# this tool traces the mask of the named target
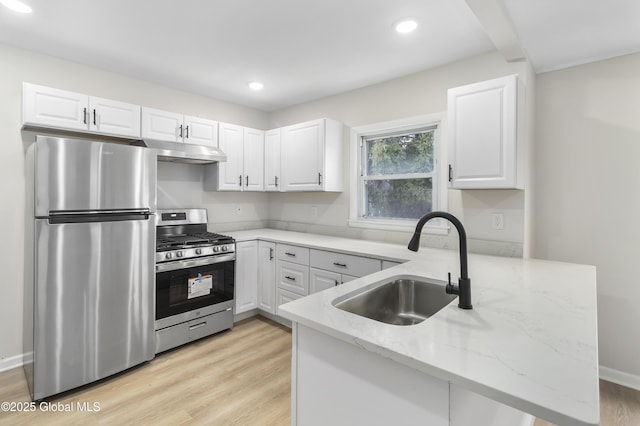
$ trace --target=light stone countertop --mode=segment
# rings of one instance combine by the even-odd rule
[[[338,297],[399,275],[426,277],[446,280],[448,271],[457,279],[459,275],[458,250],[440,250],[421,247],[418,253],[410,252],[406,246],[268,229],[228,232],[239,241],[256,239],[304,246],[397,261],[408,262],[280,306],[279,313],[285,318],[360,347],[559,425],[599,425],[596,277],[596,267],[530,259],[508,258],[469,254],[469,275],[471,279],[473,310],[467,311],[457,308],[457,299],[422,323],[410,326],[395,326],[355,315],[335,308],[332,303]]]

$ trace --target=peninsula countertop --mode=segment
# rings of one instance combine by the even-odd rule
[[[469,275],[471,279],[473,310],[468,311],[457,308],[457,298],[433,316],[419,324],[408,326],[390,325],[346,312],[333,306],[333,301],[341,296],[400,275],[446,280],[448,271],[456,278],[459,274],[458,251],[421,248],[417,254],[400,245],[267,229],[230,233],[239,240],[257,239],[407,262],[280,306],[279,314],[285,318],[396,361],[423,372],[557,424],[578,425],[599,425],[596,275],[595,267],[589,266],[531,259],[509,258],[469,254]]]

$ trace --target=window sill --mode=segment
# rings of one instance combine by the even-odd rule
[[[402,232],[414,232],[417,221],[390,221],[370,219],[369,220],[361,219],[349,219],[348,224],[350,227],[354,227],[378,230]],[[443,221],[436,221],[434,220],[432,224],[428,223],[425,226],[422,233],[437,235],[448,235],[449,231],[449,226]]]

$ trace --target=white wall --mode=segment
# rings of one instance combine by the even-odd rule
[[[598,278],[599,352],[602,376],[640,388],[640,285],[637,268],[640,249],[640,53],[539,75],[537,79],[536,163],[535,254],[540,258],[597,265]],[[562,321],[562,312],[558,312],[558,321]]]
[[[25,81],[122,101],[259,128],[267,128],[267,113],[219,101],[52,57],[0,44],[0,199],[0,222],[3,226],[3,241],[0,251],[0,268],[3,272],[0,290],[0,370],[20,363],[22,350],[23,264],[25,209],[25,149],[33,141],[35,132],[21,132],[22,81]],[[202,191],[202,166],[159,163],[159,207],[182,207],[201,206],[209,208],[211,227],[223,229],[247,227],[266,223],[268,203],[265,194],[228,194],[206,193]],[[247,206],[241,215],[235,215],[235,204]]]
[[[431,70],[426,71],[274,112],[268,116],[272,128],[322,117],[334,118],[351,127],[446,111],[447,103],[447,89],[462,85],[516,73],[521,76],[526,86],[533,87],[535,78],[528,63],[507,63],[498,52],[476,57]],[[470,250],[506,255],[523,255],[529,242],[525,230],[525,220],[529,221],[529,214],[525,214],[525,191],[513,190],[492,190],[468,191],[448,190],[448,210],[463,220],[470,242]],[[346,227],[349,215],[348,160],[348,135],[345,139],[345,172],[346,190],[340,194],[274,194],[269,197],[269,217],[273,227],[374,239],[402,243],[406,243],[410,238],[409,233],[368,231]],[[505,215],[505,230],[498,231],[491,228],[491,212],[502,211]],[[444,247],[456,243],[447,239],[432,237],[422,239],[426,244]],[[311,206],[316,206],[318,211],[316,219],[311,216]],[[531,132],[525,132],[526,137],[531,137]]]

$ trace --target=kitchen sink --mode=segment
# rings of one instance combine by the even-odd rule
[[[422,277],[394,277],[392,280],[379,285],[379,283],[360,289],[334,300],[333,305],[337,308],[358,315],[382,322],[395,325],[412,325],[420,323],[440,310],[458,296],[445,293],[446,282]]]

